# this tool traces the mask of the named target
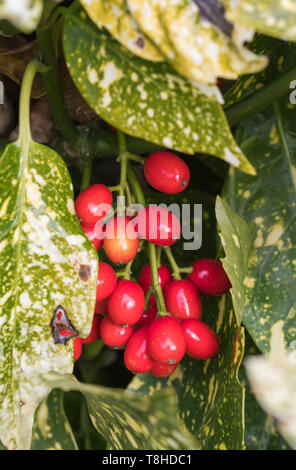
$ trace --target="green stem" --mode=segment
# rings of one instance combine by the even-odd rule
[[[133,260],[126,264],[125,269],[122,271],[117,272],[117,277],[127,280],[130,280],[131,274],[131,269],[133,262]]]
[[[91,176],[92,166],[92,158],[90,157],[86,157],[88,158],[84,158],[84,162],[82,178],[81,182],[80,193],[90,185]]]
[[[147,205],[146,204],[145,198],[140,184],[130,161],[127,161],[127,177],[131,188],[136,198],[137,203],[141,204],[143,206]]]
[[[167,313],[164,299],[162,290],[158,280],[158,272],[156,250],[154,243],[148,243],[149,255],[151,274],[151,283],[152,289],[150,290],[154,293],[159,315],[166,315]],[[134,194],[138,203],[145,207],[146,205],[145,197],[143,191],[130,161],[128,161],[127,166],[127,170],[128,180]]]
[[[286,72],[246,98],[235,104],[229,107],[225,111],[226,117],[231,127],[254,114],[263,110],[272,104],[277,100],[289,92],[291,80],[295,80],[296,72],[296,67],[293,67]]]
[[[170,264],[171,268],[173,272],[173,278],[176,280],[180,280],[181,278],[181,270],[178,265],[169,247],[165,247],[164,250]]]
[[[145,157],[140,156],[130,153],[131,152],[126,152],[127,159],[130,160],[140,163],[144,163],[145,159]]]
[[[51,28],[39,28],[36,32],[39,47],[43,61],[51,66],[50,70],[43,75],[44,83],[51,106],[53,117],[58,128],[63,136],[69,143],[73,150],[79,153],[80,141],[80,135],[68,112],[64,98],[64,95],[57,62]]]
[[[21,146],[29,145],[31,139],[30,112],[31,92],[34,79],[37,72],[43,73],[48,71],[49,67],[43,64],[37,59],[33,59],[28,65],[25,71],[22,82],[21,87],[20,95],[19,112],[19,141]]]
[[[156,249],[155,245],[153,243],[149,243],[148,245],[149,249],[149,255],[151,275],[151,283],[153,291],[154,291],[156,303],[158,311],[158,314],[163,315],[167,315],[167,313],[163,294],[161,286],[159,283],[157,262]]]

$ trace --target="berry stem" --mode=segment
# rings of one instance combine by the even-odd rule
[[[131,260],[131,261],[127,263],[124,270],[116,273],[117,277],[127,280],[130,280],[131,274],[131,269],[133,262],[133,260]]]
[[[154,293],[159,316],[160,315],[167,315],[167,313],[163,294],[162,289],[159,283],[157,262],[156,251],[155,245],[152,243],[148,243],[149,253],[150,264],[151,274],[151,283]]]
[[[181,270],[186,268],[180,268],[177,263],[170,248],[169,247],[165,247],[164,250],[169,262],[173,272],[173,278],[176,280],[180,280],[181,278],[181,272],[185,272]]]
[[[152,293],[154,293],[159,315],[167,315],[163,293],[160,285],[158,279],[158,272],[156,250],[155,245],[151,243],[148,243],[149,254],[151,274],[151,279]],[[128,180],[138,203],[145,207],[146,205],[145,197],[143,191],[130,161],[128,161],[127,166],[127,170]]]
[[[133,154],[129,152],[126,152],[126,156],[128,160],[130,160],[140,163],[144,163],[145,159],[145,157],[140,156]]]

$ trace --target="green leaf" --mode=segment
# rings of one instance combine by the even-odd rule
[[[64,410],[63,401],[63,392],[59,390],[53,390],[46,399],[43,400],[36,411],[32,435],[31,450],[77,450],[77,445],[69,422]]]
[[[12,2],[9,0],[1,0],[0,5],[0,19],[7,20],[12,23],[15,27],[19,29],[24,33],[29,34],[35,30],[40,20],[42,14],[43,4],[42,0],[20,0]]]
[[[256,74],[246,75],[239,78],[239,79],[224,96],[225,104],[225,108],[244,99],[275,79],[295,65],[296,61],[295,44],[291,42],[284,41],[257,34],[250,46],[251,50],[261,55],[262,54],[268,56],[269,60],[268,66],[262,71]]]
[[[135,54],[147,60],[158,61],[162,61],[166,60],[163,56],[150,40],[143,34],[134,20],[127,7],[126,0],[79,0],[96,26],[100,28],[105,27],[113,37]]]
[[[250,356],[246,358],[246,372],[253,391],[261,407],[271,416],[275,419],[278,429],[284,438],[293,449],[296,449],[296,399],[295,350],[296,342],[295,340],[290,352],[287,352],[285,348],[285,340],[283,334],[283,321],[280,321],[274,325],[273,330],[272,342],[269,354]]]
[[[230,2],[223,0],[226,6],[226,15],[229,20],[254,29],[260,33],[286,40],[296,41],[296,30],[295,26],[296,18],[296,0],[237,0]]]
[[[178,366],[174,374],[166,380],[153,378],[152,374],[139,375],[134,378],[130,385],[130,389],[142,394],[149,394],[169,384],[175,386],[178,393],[178,406],[180,417],[199,442],[203,450],[228,450],[233,449],[238,450],[244,448],[243,436],[244,432],[244,388],[239,382],[237,377],[244,350],[244,329],[236,325],[236,320],[230,296],[222,296],[218,304],[217,298],[203,297],[204,321],[217,332],[220,342],[220,350],[217,356],[211,360],[203,361],[191,358],[185,357]]]
[[[252,174],[254,170],[235,143],[222,109],[213,93],[216,88],[209,88],[205,85],[195,84],[178,75],[169,64],[146,61],[132,54],[105,33],[99,30],[86,18],[85,11],[78,16],[66,14],[63,38],[63,46],[67,64],[71,75],[79,91],[90,106],[106,121],[130,135],[189,154],[197,152],[212,154],[245,171]]]
[[[189,0],[179,0],[172,2],[160,0],[148,0],[143,3],[136,0],[127,0],[127,4],[137,23],[147,36],[153,41],[169,63],[181,74],[194,81],[210,84],[215,84],[218,77],[234,79],[245,73],[254,73],[267,66],[267,57],[258,56],[243,46],[246,40],[250,40],[250,30],[226,22],[221,13],[221,7],[219,12],[215,11],[215,5],[211,5],[208,10],[214,10],[213,15],[221,17],[218,26],[213,19],[203,14],[201,2]]]
[[[240,382],[244,385],[245,389],[245,442],[247,450],[285,450],[290,449],[288,445],[280,435],[277,429],[274,418],[270,415],[265,413],[258,403],[248,381],[245,370],[245,367],[241,367],[239,371],[239,376]],[[245,358],[260,354],[260,352],[253,342],[250,336],[247,333],[246,338]]]
[[[224,268],[232,284],[231,292],[234,309],[236,314],[237,322],[240,326],[242,320],[244,304],[245,304],[244,287],[244,280],[247,272],[248,260],[254,236],[255,226],[249,225],[239,216],[234,212],[226,201],[218,196],[216,202],[216,211],[217,221],[219,225],[220,237],[226,256],[221,260]]]
[[[86,398],[91,419],[97,431],[103,435],[111,448],[118,450],[139,450],[143,449],[158,450],[166,450],[197,449],[198,445],[191,435],[177,420],[174,410],[176,401],[173,389],[157,393],[150,397],[143,397],[136,393],[78,382],[73,375],[63,375],[55,373],[48,373],[43,378],[51,388],[56,387],[66,391],[73,390],[81,391]]]
[[[0,303],[1,307],[0,326],[1,347],[0,352],[0,438],[8,448],[26,449],[30,446],[34,412],[41,401],[46,397],[50,390],[38,375],[52,370],[70,373],[73,368],[73,341],[64,344],[55,344],[50,323],[56,309],[60,304],[66,310],[69,320],[82,337],[89,335],[94,308],[97,277],[97,253],[81,229],[74,210],[73,189],[68,171],[60,156],[45,146],[29,141],[23,149],[17,142],[7,146],[0,161]]]
[[[289,102],[287,95],[278,103],[264,112],[256,115],[240,124],[237,131],[237,138],[244,151],[256,167],[258,175],[252,178],[235,171],[231,171],[223,194],[235,211],[249,224],[256,224],[255,238],[250,255],[246,277],[244,281],[245,289],[245,305],[243,311],[243,322],[259,348],[263,353],[270,349],[271,330],[274,324],[281,320],[284,321],[285,338],[288,344],[295,336],[295,318],[296,238],[296,210],[295,109]]]

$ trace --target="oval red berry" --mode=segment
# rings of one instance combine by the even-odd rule
[[[154,361],[153,366],[151,370],[151,373],[156,377],[167,377],[171,375],[175,370],[177,366],[177,362],[176,364],[165,364]]]
[[[185,336],[186,348],[186,352],[191,356],[198,359],[209,359],[213,357],[218,353],[219,349],[219,341],[218,337],[214,331],[206,324],[199,320],[191,319],[187,319],[182,322],[182,326]]]
[[[142,209],[141,209],[133,221],[136,230],[141,238],[145,239],[148,241],[157,245],[171,245],[177,242],[181,235],[181,226],[177,217],[171,212],[163,208],[156,205],[150,205]]]
[[[133,224],[129,218],[124,216],[112,218],[108,223],[107,222],[104,240],[104,249],[107,256],[113,263],[126,263],[133,260],[138,251],[139,240]]]
[[[202,313],[202,305],[199,294],[194,284],[189,281],[190,280],[182,279],[180,280],[173,280],[168,283],[164,289],[164,296],[166,307],[168,312],[179,320],[183,320],[189,318],[201,319]]]
[[[102,320],[100,327],[100,335],[103,342],[110,348],[119,349],[125,346],[131,336],[135,332],[132,326],[123,327],[118,325],[114,324],[107,314]]]
[[[144,171],[145,177],[149,184],[156,189],[164,193],[171,194],[176,194],[185,190],[189,184],[190,176],[190,172],[188,167],[182,159],[173,153],[165,151],[158,151],[149,155],[145,161],[144,166]]]
[[[117,279],[115,270],[110,266],[106,263],[102,262],[99,262],[98,276],[97,285],[96,297],[96,301],[101,301],[108,298],[114,290],[117,284]]]
[[[219,296],[225,293],[231,288],[231,284],[229,279],[223,267],[221,262],[211,259],[201,259],[193,263],[193,272],[189,275],[189,279],[193,282],[201,293],[208,295]]]
[[[117,285],[115,289],[109,298],[107,306],[107,311],[111,319],[115,324],[122,325],[134,325],[139,321],[144,311],[145,301],[144,293],[141,287],[136,282],[128,280],[122,280]]]
[[[147,342],[148,329],[149,328],[145,327],[140,329],[132,335],[127,344],[124,354],[124,363],[127,369],[135,373],[147,373],[153,366],[154,362],[150,355]]]
[[[148,336],[148,346],[151,355],[155,361],[166,364],[174,364],[180,361],[183,357],[186,351],[185,339],[183,330],[180,323],[177,319],[170,316],[163,316],[158,318],[150,324]]]
[[[103,184],[95,184],[88,187],[81,192],[77,197],[75,201],[75,210],[78,217],[82,224],[86,225],[93,226],[100,220],[104,218],[110,210],[112,203],[112,194],[108,188],[108,187]]]

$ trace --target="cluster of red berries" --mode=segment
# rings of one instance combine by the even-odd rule
[[[167,313],[159,315],[154,294],[150,297],[148,307],[145,312],[145,297],[151,289],[151,269],[149,264],[143,267],[137,282],[127,279],[118,280],[115,270],[105,262],[100,262],[97,285],[96,305],[91,331],[87,339],[76,338],[74,342],[74,359],[77,360],[81,353],[83,344],[88,344],[100,337],[109,348],[124,349],[124,361],[126,368],[135,373],[145,373],[150,371],[157,377],[170,376],[186,353],[195,358],[208,359],[216,355],[219,349],[219,341],[215,332],[201,320],[202,308],[199,292],[210,295],[221,295],[232,287],[220,261],[205,259],[194,262],[188,279],[174,279],[168,267],[162,264],[158,269],[158,281],[162,290]],[[122,216],[114,216],[104,225],[102,221],[112,207],[112,193],[104,184],[94,184],[80,193],[75,202],[76,213],[86,234],[98,250],[102,245],[108,258],[114,263],[127,263],[135,258],[138,250],[139,237],[158,245],[172,245],[180,238],[181,230],[179,220],[171,212],[168,217],[161,218],[161,212],[166,210],[156,206],[148,206],[139,211],[136,217]],[[144,171],[147,181],[158,190],[172,194],[183,191],[188,185],[190,176],[188,167],[180,158],[168,152],[156,152],[145,160]],[[149,229],[152,225],[154,229],[152,235]]]

